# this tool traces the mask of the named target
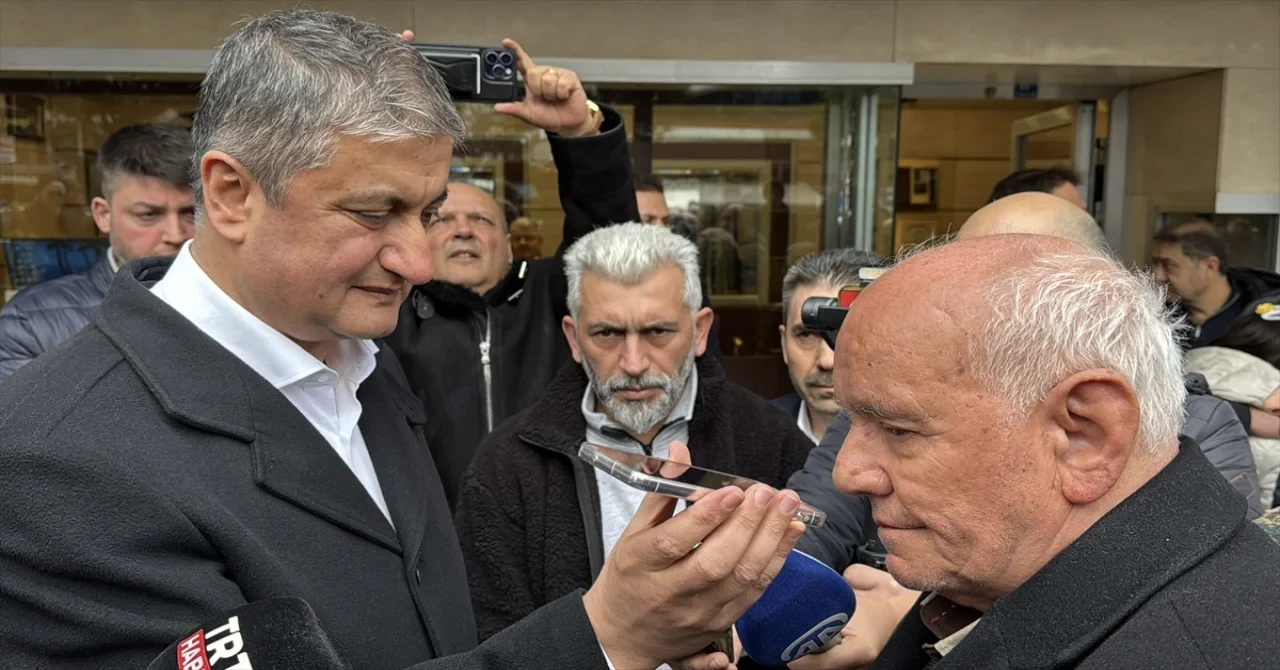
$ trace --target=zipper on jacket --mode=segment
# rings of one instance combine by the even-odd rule
[[[491,318],[486,314],[484,333],[483,337],[479,344],[479,349],[483,375],[487,425],[487,432],[493,432],[493,420],[492,378],[490,348],[491,344]]]

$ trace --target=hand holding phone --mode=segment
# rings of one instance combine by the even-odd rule
[[[584,442],[579,451],[580,458],[634,488],[644,491],[682,499],[693,502],[720,488],[734,486],[745,490],[758,482],[752,479],[640,454],[632,453]],[[825,523],[825,513],[802,502],[794,517],[809,527],[819,528]]]

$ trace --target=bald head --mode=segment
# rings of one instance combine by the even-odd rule
[[[1012,195],[990,203],[973,214],[957,233],[957,239],[967,239],[992,235],[1018,233],[1062,238],[1095,250],[1103,251],[1106,247],[1104,235],[1096,221],[1086,212],[1065,199],[1045,193],[1027,192]]]
[[[1110,257],[1063,238],[1033,234],[998,234],[957,241],[913,256],[874,281],[852,305],[836,343],[834,379],[837,398],[849,414],[852,426],[833,469],[834,484],[846,494],[868,496],[886,549],[888,571],[910,589],[938,591],[954,601],[982,608],[1014,590],[1093,523],[1156,474],[1175,455],[1184,399],[1181,352],[1165,314],[1163,294],[1150,278],[1130,271]]]

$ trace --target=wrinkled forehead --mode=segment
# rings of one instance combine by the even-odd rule
[[[618,281],[592,270],[584,272],[580,288],[582,300],[581,316],[590,319],[606,319],[622,323],[640,323],[653,320],[680,320],[689,318],[689,309],[685,303],[683,271],[677,266],[667,265],[657,269],[635,282]]]

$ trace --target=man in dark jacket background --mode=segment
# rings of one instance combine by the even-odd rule
[[[821,334],[804,326],[800,312],[805,301],[815,297],[836,298],[843,287],[860,284],[859,272],[862,268],[879,266],[880,261],[874,254],[854,249],[833,249],[806,255],[788,269],[782,281],[782,311],[784,322],[779,327],[782,352],[795,392],[775,399],[774,403],[796,419],[798,427],[816,444],[839,411],[835,401],[832,374],[834,367],[834,353]]]
[[[190,133],[183,127],[164,124],[143,124],[120,128],[103,143],[96,161],[104,193],[92,200],[91,209],[97,227],[109,237],[110,246],[104,258],[86,272],[51,279],[20,291],[0,312],[0,381],[34,358],[57,345],[85,326],[102,300],[114,274],[122,264],[141,258],[176,255],[181,244],[192,237],[194,229]]]
[[[1168,286],[1171,298],[1175,298],[1194,328],[1194,333],[1187,343],[1189,347],[1210,346],[1227,331],[1230,325],[1245,308],[1265,295],[1280,290],[1280,275],[1261,269],[1232,267],[1228,265],[1227,242],[1210,222],[1201,218],[1162,229],[1153,239],[1152,259],[1157,278]]]
[[[575,361],[567,364],[534,405],[500,425],[484,442],[465,481],[457,517],[481,640],[494,635],[546,603],[593,583],[644,494],[608,476],[600,476],[576,454],[583,441],[666,459],[673,443],[687,443],[694,465],[734,473],[780,487],[790,473],[799,468],[812,444],[783,412],[725,378],[716,358],[704,356],[713,313],[702,305],[695,244],[662,227],[633,223],[600,229],[580,239],[566,254],[569,312],[562,329]]]

